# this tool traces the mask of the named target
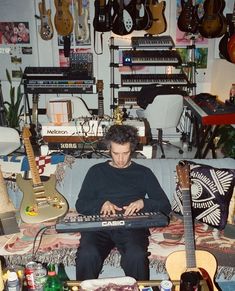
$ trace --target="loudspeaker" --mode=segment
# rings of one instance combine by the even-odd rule
[[[10,234],[19,233],[20,231],[16,218],[15,213],[15,212],[10,211],[12,212],[0,213],[0,235],[6,235]]]

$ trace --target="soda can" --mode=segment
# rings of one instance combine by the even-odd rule
[[[34,290],[36,289],[35,282],[35,277],[34,273],[37,266],[37,263],[32,261],[32,262],[27,263],[25,269],[25,275],[26,285],[28,290]]]
[[[163,291],[171,291],[173,286],[172,282],[168,280],[163,280],[160,285],[160,290]]]
[[[45,283],[47,279],[47,269],[43,267],[44,266],[40,263],[38,263],[36,269],[34,270],[34,274],[35,286],[37,291],[42,291],[44,287]]]

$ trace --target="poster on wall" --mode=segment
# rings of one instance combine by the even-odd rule
[[[0,44],[28,44],[30,43],[30,39],[29,24],[28,22],[0,22]]]
[[[177,21],[176,30],[176,44],[187,45],[191,43],[192,39],[195,39],[195,43],[200,44],[208,44],[208,39],[201,36],[199,32],[198,31],[198,23],[199,19],[203,16],[204,11],[203,6],[204,0],[196,0],[195,3],[195,7],[191,2],[193,1],[186,1],[176,0],[176,17]],[[184,3],[183,7],[182,3]]]

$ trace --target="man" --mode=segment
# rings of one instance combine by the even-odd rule
[[[127,125],[112,125],[106,135],[105,140],[111,156],[112,160],[96,164],[89,169],[84,180],[76,203],[76,208],[79,213],[85,215],[113,215],[121,211],[125,215],[131,215],[138,212],[155,212],[160,211],[167,215],[171,212],[171,207],[168,199],[152,171],[148,168],[131,161],[131,155],[134,150],[138,142],[137,129]],[[149,280],[148,240],[149,230],[145,228],[142,229],[119,229],[82,232],[76,260],[76,279],[80,281],[90,279],[98,278],[105,259],[113,248],[117,247],[121,255],[121,264],[126,276],[130,276],[138,280]]]

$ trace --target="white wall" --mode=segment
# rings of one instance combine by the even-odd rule
[[[38,8],[39,0],[22,0],[18,1],[14,0],[0,0],[0,16],[1,22],[8,21],[28,21],[30,26],[30,44],[23,46],[32,47],[33,55],[22,55],[19,48],[24,45],[6,45],[0,44],[0,48],[6,48],[10,47],[11,51],[11,55],[1,51],[0,56],[0,78],[2,82],[4,100],[8,100],[8,96],[9,87],[6,81],[5,70],[7,67],[9,70],[23,68],[26,66],[59,66],[59,60],[57,38],[57,34],[55,29],[53,40],[46,41],[42,40],[39,34],[40,21],[35,18],[35,14],[39,15]],[[110,51],[109,49],[111,33],[107,32],[103,34],[103,54],[99,55],[93,54],[94,60],[94,76],[96,80],[100,79],[104,81],[104,105],[105,113],[109,115],[111,114],[110,106],[111,102],[110,77]],[[211,89],[212,77],[212,69],[214,61],[218,59],[218,43],[219,39],[208,39],[208,67],[197,71],[196,77],[197,83],[197,93],[206,92],[211,92],[214,94],[220,94],[220,88],[229,93],[229,88],[225,88],[224,83],[218,84]],[[163,34],[170,35],[175,39],[176,19],[176,0],[166,0],[166,9],[165,14],[167,21],[167,31]],[[223,69],[223,65],[218,66],[217,69],[222,71],[223,77],[226,81],[226,86],[230,87],[230,84],[235,83],[235,67],[232,63],[230,71]],[[136,31],[131,34],[123,37],[114,35],[115,39],[115,44],[122,46],[130,45],[130,38],[134,35],[143,35],[145,31],[137,32]],[[79,97],[83,97],[89,107],[94,108],[98,108],[98,99],[96,94],[84,94]],[[83,46],[93,49],[94,44],[93,33],[93,27],[92,23],[94,15],[94,1],[90,0],[90,16],[91,38],[91,45]],[[55,95],[40,95],[39,102],[39,107],[45,108],[46,102],[49,98],[55,97]],[[46,8],[51,8],[52,12],[51,18],[53,22],[56,9],[53,0],[46,0]],[[226,7],[223,14],[232,13],[233,9],[233,4],[231,0],[226,0]],[[15,65],[11,63],[11,56],[17,56],[22,58],[22,64]],[[96,45],[100,51],[100,33],[96,33]],[[115,79],[119,81],[118,68],[115,71]],[[157,67],[155,72],[160,72],[164,68]],[[222,99],[228,97],[223,92]],[[118,60],[118,52],[116,52],[116,60]],[[117,97],[118,89],[115,93]],[[16,85],[18,80],[16,78]]]

